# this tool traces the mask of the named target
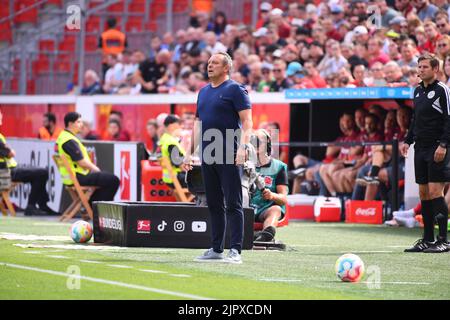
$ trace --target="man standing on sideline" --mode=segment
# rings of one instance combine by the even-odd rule
[[[200,261],[218,261],[234,263],[242,263],[241,256],[243,237],[243,228],[242,185],[241,181],[242,167],[238,167],[244,164],[253,124],[252,119],[251,106],[247,90],[229,77],[232,67],[232,59],[228,54],[220,52],[211,56],[207,68],[210,84],[201,89],[198,96],[196,119],[192,136],[190,153],[185,157],[183,166],[186,171],[192,169],[190,155],[194,153],[199,141],[201,145],[202,173],[205,186],[207,203],[211,217],[212,233],[212,247],[195,260]],[[221,137],[224,145],[215,149],[215,154],[206,154],[206,149],[210,144],[205,134],[214,130],[222,136],[213,140],[216,144]],[[224,257],[225,234],[227,223],[230,223],[231,239],[230,250],[226,257]],[[226,132],[230,130],[234,133],[241,128],[240,146],[234,134],[227,142]],[[226,150],[234,154],[227,156]],[[198,140],[200,136],[200,124],[202,139]],[[230,158],[235,161],[225,161]]]
[[[418,60],[418,70],[419,76],[422,81],[414,90],[414,114],[405,142],[401,147],[401,154],[406,157],[410,145],[415,142],[415,151],[414,162],[416,183],[419,183],[419,194],[421,202],[424,227],[423,238],[418,240],[411,248],[405,250],[405,252],[415,252],[438,253],[450,251],[450,247],[447,241],[448,208],[443,194],[445,183],[450,182],[450,174],[448,144],[450,140],[450,90],[445,84],[437,80],[437,74],[439,70],[439,61],[434,55],[424,54]],[[439,227],[439,234],[434,242],[434,225],[436,221]]]
[[[80,132],[83,125],[80,113],[74,112],[68,112],[64,118],[65,128],[59,136],[56,142],[57,151],[59,155],[65,155],[81,186],[94,186],[98,187],[92,195],[89,201],[91,203],[94,201],[112,201],[120,184],[120,180],[113,173],[103,172],[94,164],[93,164],[85,147],[81,142],[76,135]],[[62,177],[67,176],[63,168],[59,168]],[[63,183],[71,185],[72,181],[63,179]],[[94,210],[94,227],[98,222]]]

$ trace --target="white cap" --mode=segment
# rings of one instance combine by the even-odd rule
[[[256,37],[261,37],[266,35],[268,31],[268,29],[264,27],[262,27],[257,30],[258,31],[253,32],[253,36]]]
[[[306,12],[309,13],[317,13],[317,8],[313,3],[312,5],[311,3],[307,5],[306,8]]]
[[[270,11],[272,10],[272,6],[271,4],[267,2],[263,2],[262,4],[261,2],[260,9],[262,11]]]
[[[279,15],[279,16],[283,15],[283,11],[282,10],[278,8],[275,8],[271,10],[270,14],[273,15]]]
[[[272,54],[273,58],[274,57],[280,58],[281,57],[283,53],[282,50],[278,49],[276,49]]]
[[[362,26],[358,25],[360,26],[356,26],[353,30],[353,31],[355,35],[359,35],[368,34],[368,31],[366,27]]]

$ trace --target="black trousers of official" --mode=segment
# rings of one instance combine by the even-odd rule
[[[242,187],[241,179],[242,173],[242,168],[232,164],[214,164],[210,165],[206,164],[202,164],[202,172],[206,194],[207,202],[211,218],[212,234],[212,246],[214,251],[220,253],[224,251],[225,237],[228,222],[230,224],[231,242],[230,247],[235,249],[241,252],[243,240],[243,236],[244,224],[243,226]]]
[[[91,197],[89,201],[91,207],[93,201],[112,201],[119,187],[120,183],[120,179],[112,173],[104,172],[93,172],[86,175],[82,175],[77,173],[77,178],[81,186],[94,186],[98,187]],[[99,228],[99,221],[97,212],[93,209],[94,213],[93,219],[94,229],[94,239],[100,239],[98,232]]]
[[[17,167],[11,169],[11,181],[16,182],[31,183],[31,189],[27,206],[30,207],[30,206],[35,207],[37,203],[41,209],[47,208],[47,202],[49,201],[49,197],[46,189],[46,185],[48,178],[48,170],[44,168],[30,167]]]

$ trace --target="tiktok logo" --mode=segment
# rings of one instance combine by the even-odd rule
[[[158,231],[162,232],[163,230],[164,232],[166,225],[167,227],[167,224],[163,219],[161,223],[161,225],[160,223],[157,227]]]

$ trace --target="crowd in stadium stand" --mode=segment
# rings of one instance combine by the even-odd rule
[[[250,92],[278,92],[290,88],[324,88],[378,86],[414,86],[418,84],[417,69],[417,57],[424,52],[435,53],[443,62],[439,79],[448,84],[450,73],[450,41],[449,4],[445,1],[436,0],[392,1],[378,0],[374,1],[358,0],[346,1],[332,0],[319,3],[307,0],[299,3],[290,3],[287,8],[276,8],[266,1],[260,4],[259,19],[254,30],[245,24],[228,24],[226,14],[217,11],[212,18],[201,12],[191,18],[189,26],[172,33],[152,37],[148,52],[127,48],[126,41],[122,51],[104,56],[104,75],[98,75],[92,69],[85,72],[82,94],[109,93],[114,94],[165,93],[175,94],[194,93],[207,83],[206,64],[212,53],[225,50],[233,57],[234,71],[231,78],[246,85]],[[370,13],[368,9],[373,4],[377,9]],[[111,19],[111,30],[116,27]]]

